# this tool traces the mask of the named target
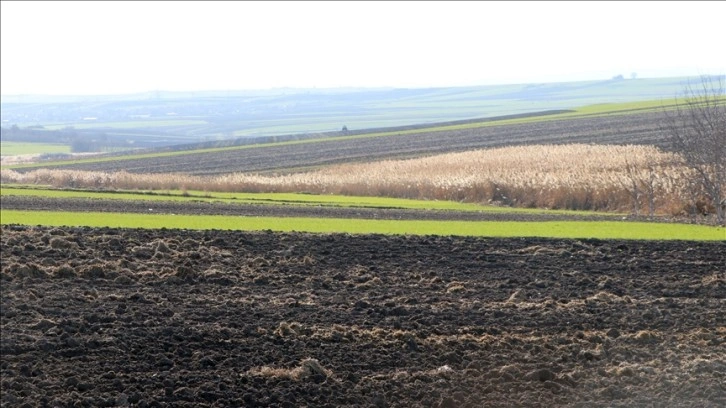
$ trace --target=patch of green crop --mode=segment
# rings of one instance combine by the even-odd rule
[[[115,191],[100,191],[57,189],[35,186],[9,185],[0,185],[0,196],[30,196],[52,198],[78,198],[153,201],[194,201],[236,203],[243,204],[294,205],[338,207],[387,208],[427,210],[440,210],[529,214],[611,215],[616,214],[582,211],[529,209],[491,206],[450,201],[421,200],[380,197],[325,195],[294,193],[238,193],[190,191],[131,191],[127,190]]]
[[[83,212],[61,212],[0,210],[1,224],[138,228],[163,228],[208,230],[212,229],[227,230],[267,230],[283,232],[296,231],[300,232],[329,233],[419,235],[445,235],[496,237],[536,237],[658,240],[726,240],[726,228],[687,224],[669,224],[625,222],[592,222],[570,221],[536,222],[442,221],[339,219],[287,217],[245,217],[210,215],[180,215]]]
[[[9,141],[2,141],[0,144],[0,155],[5,156],[52,153],[70,153],[70,145],[50,143],[17,142]]]
[[[560,114],[563,116],[594,116],[606,114],[618,114],[637,113],[649,111],[659,111],[675,109],[679,104],[684,107],[684,101],[675,99],[667,99],[663,100],[654,100],[616,103],[594,104],[575,109],[573,113]],[[726,103],[726,97],[720,97],[716,100],[720,103]]]

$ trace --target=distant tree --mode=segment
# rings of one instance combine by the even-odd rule
[[[81,153],[92,152],[97,151],[97,146],[95,141],[82,137],[74,137],[70,144],[70,148],[72,153]]]
[[[700,83],[695,87],[689,83],[686,87],[682,98],[677,98],[675,110],[664,110],[667,118],[663,127],[671,142],[673,150],[682,156],[685,164],[695,172],[705,194],[714,208],[719,223],[726,224],[726,97],[724,86],[724,75],[716,77],[707,75],[700,78]]]
[[[342,132],[345,133],[349,132],[348,131],[348,129],[346,125],[345,124],[342,128]]]
[[[623,80],[624,78],[625,77],[621,74],[620,74],[618,75],[617,75],[613,77],[612,76],[612,80],[619,81],[619,80]]]

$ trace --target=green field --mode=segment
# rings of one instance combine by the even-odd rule
[[[196,125],[207,125],[208,123],[203,120],[194,120],[184,119],[172,120],[174,119],[166,120],[151,119],[149,120],[139,120],[116,122],[80,122],[74,123],[52,124],[45,125],[43,129],[50,130],[58,130],[70,127],[77,129],[136,129],[145,128],[168,127],[172,127]]]
[[[325,195],[294,193],[237,193],[190,191],[133,191],[129,190],[113,191],[99,191],[56,189],[50,187],[13,185],[0,185],[0,196],[30,196],[52,198],[77,198],[158,201],[188,201],[218,202],[246,204],[289,205],[324,206],[331,207],[388,208],[425,210],[442,210],[531,214],[616,215],[611,213],[604,213],[581,211],[526,209],[522,208],[500,207],[450,201],[421,200],[380,197]]]
[[[7,224],[133,228],[160,228],[210,230],[241,230],[250,231],[267,230],[283,232],[293,231],[319,233],[432,235],[445,235],[496,237],[531,237],[666,240],[726,240],[726,228],[686,224],[663,224],[627,222],[590,222],[568,221],[544,222],[507,222],[419,221],[273,217],[247,217],[204,215],[164,215],[87,212],[59,212],[0,210],[1,224]]]
[[[389,220],[315,218],[291,217],[242,217],[238,216],[150,214],[0,210],[1,224],[146,228],[212,229],[290,231],[325,233],[338,232],[356,234],[370,233],[391,234],[483,236],[494,237],[534,237],[670,240],[726,240],[726,228],[688,224],[609,221],[556,221],[528,222]],[[116,199],[120,200],[193,202],[198,201],[251,204],[335,207],[388,208],[428,210],[448,210],[507,213],[596,215],[601,213],[506,208],[445,201],[432,201],[371,197],[276,193],[225,193],[190,191],[184,193],[180,191],[107,191],[61,190],[36,186],[2,185],[0,196],[20,195],[54,198]]]
[[[528,237],[681,240],[726,240],[726,228],[686,224],[607,221],[558,221],[528,222],[387,220],[313,218],[291,217],[243,217],[235,216],[67,212],[0,210],[1,224],[146,228],[214,229],[296,231],[325,233],[338,232],[358,234],[367,233],[429,235],[454,235],[500,237]],[[38,186],[3,185],[0,189],[0,196],[18,195],[51,198],[74,198],[149,201],[166,201],[189,202],[199,201],[249,204],[336,207],[383,208],[468,211],[524,214],[554,214],[601,215],[605,213],[522,209],[516,209],[446,201],[432,201],[388,198],[282,193],[226,193],[191,191],[108,191],[62,190]]]
[[[70,153],[70,146],[63,144],[36,143],[28,142],[20,142],[2,141],[0,144],[0,154],[3,156],[26,155],[31,154],[58,153]]]

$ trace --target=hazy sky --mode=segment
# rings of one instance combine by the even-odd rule
[[[724,34],[726,23],[726,2],[488,2],[410,2],[336,2],[250,2],[96,1],[69,2],[1,1],[1,94],[96,94],[129,93],[157,90],[231,90],[291,87],[428,87],[604,79],[620,74],[653,77],[726,73]]]

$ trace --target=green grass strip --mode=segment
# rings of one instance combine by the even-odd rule
[[[591,222],[569,221],[537,222],[497,222],[381,220],[269,217],[245,217],[206,215],[132,214],[126,213],[21,211],[17,210],[0,210],[1,224],[135,228],[162,228],[208,230],[212,229],[253,231],[268,230],[283,232],[297,231],[302,232],[368,234],[372,233],[406,235],[447,235],[497,237],[537,237],[658,240],[726,240],[726,228],[686,224],[621,222]]]
[[[50,188],[46,186],[6,185],[0,185],[0,196],[28,196],[52,198],[115,199],[119,200],[192,202],[193,201],[245,204],[292,205],[338,207],[383,208],[413,209],[422,210],[446,210],[497,213],[539,214],[600,215],[618,215],[613,213],[565,210],[551,210],[488,206],[472,203],[465,203],[452,201],[404,199],[384,197],[327,195],[296,193],[245,193],[207,192],[190,190],[185,193],[177,190],[165,191],[136,191],[130,190],[108,191],[94,191]]]

